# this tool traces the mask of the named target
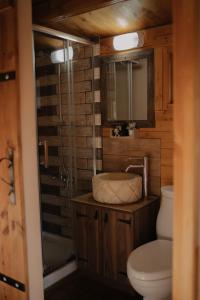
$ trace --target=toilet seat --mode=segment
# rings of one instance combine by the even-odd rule
[[[154,280],[159,280],[168,278],[172,277],[172,242],[168,240],[157,240],[148,243],[139,247],[132,252],[129,256],[127,264],[129,270],[135,278],[139,280],[143,280],[147,281]]]

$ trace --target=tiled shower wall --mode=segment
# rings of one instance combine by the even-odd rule
[[[73,70],[74,92],[74,136],[73,141],[75,145],[75,151],[71,148],[69,116],[69,107],[68,100],[69,94],[68,75],[66,71],[66,66],[61,65],[60,88],[62,99],[62,108],[63,122],[61,123],[59,117],[59,78],[58,65],[52,64],[50,60],[50,56],[40,51],[36,51],[37,103],[38,107],[37,111],[38,115],[38,137],[39,141],[47,140],[49,145],[49,167],[45,169],[44,166],[40,166],[41,200],[42,227],[45,231],[72,238],[72,214],[68,190],[60,179],[60,173],[63,172],[63,166],[61,152],[63,153],[65,168],[70,168],[70,151],[73,151],[73,157],[72,161],[73,173],[77,175],[77,189],[74,194],[81,194],[91,191],[91,180],[94,170],[94,155],[96,159],[96,165],[97,171],[102,169],[102,143],[100,131],[101,126],[100,103],[100,75],[99,52],[99,45],[91,46],[85,46],[74,44]],[[43,149],[39,146],[39,157],[42,162],[43,159]]]

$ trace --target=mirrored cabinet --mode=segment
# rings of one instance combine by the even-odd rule
[[[154,52],[152,48],[147,50],[133,51],[125,54],[121,54],[102,58],[101,90],[103,105],[103,123],[107,126],[112,126],[124,122],[135,121],[137,127],[154,127],[155,122],[154,101]]]

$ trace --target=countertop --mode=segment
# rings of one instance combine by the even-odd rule
[[[142,198],[138,201],[133,203],[127,204],[121,204],[123,205],[115,204],[107,204],[95,201],[93,197],[92,193],[87,193],[89,194],[86,194],[79,196],[76,197],[71,200],[74,203],[89,205],[93,205],[93,206],[106,208],[114,210],[121,211],[129,213],[132,213],[141,208],[144,207],[157,200],[157,202],[160,198],[159,196],[151,195],[153,196],[148,196],[148,198]]]

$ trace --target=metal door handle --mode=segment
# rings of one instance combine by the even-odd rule
[[[80,213],[76,212],[76,217],[79,218],[86,218],[89,217],[85,214]]]
[[[8,168],[9,176],[9,181],[2,177],[0,177],[0,180],[9,186],[10,189],[9,190],[8,194],[9,198],[9,202],[14,205],[16,204],[15,190],[14,173],[14,150],[11,148],[9,148],[7,157],[4,157],[0,159],[0,163],[6,160],[9,162]]]
[[[104,218],[104,223],[107,223],[108,221],[108,215],[109,214],[105,213]]]
[[[127,220],[123,219],[118,219],[118,221],[126,224],[131,225],[131,219]]]
[[[44,160],[42,161],[40,161],[40,165],[42,165],[46,168],[48,168],[49,160],[49,154],[48,145],[48,141],[46,140],[41,141],[39,142],[39,146],[43,146],[44,148]]]
[[[98,210],[95,211],[94,219],[97,220],[98,218]]]

